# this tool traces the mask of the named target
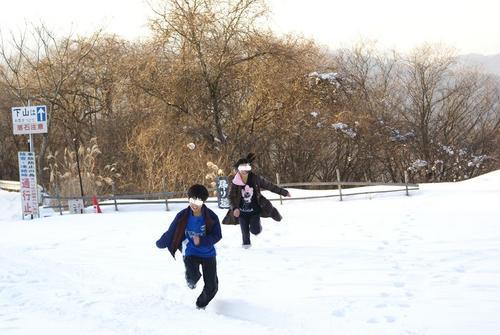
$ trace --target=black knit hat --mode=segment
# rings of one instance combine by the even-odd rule
[[[252,164],[255,159],[256,155],[254,153],[250,153],[245,157],[243,157],[238,160],[234,165],[234,168],[239,168],[237,167],[243,164]]]

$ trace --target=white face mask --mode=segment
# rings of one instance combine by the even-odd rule
[[[189,198],[189,203],[197,206],[200,207],[203,205],[204,201],[200,199],[196,198]]]
[[[238,166],[238,171],[244,171],[248,172],[252,169],[250,164],[242,164]]]

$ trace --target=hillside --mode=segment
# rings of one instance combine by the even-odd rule
[[[482,71],[500,76],[500,54],[492,55],[487,56],[478,54],[469,54],[458,57],[465,63],[474,66],[478,66]]]

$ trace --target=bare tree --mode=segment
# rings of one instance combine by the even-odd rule
[[[483,76],[474,71],[462,68],[457,68],[453,54],[448,50],[426,45],[415,50],[409,57],[404,60],[405,65],[400,72],[401,83],[404,88],[407,98],[401,105],[400,115],[415,132],[418,145],[414,154],[416,159],[421,159],[426,172],[423,176],[426,181],[433,179],[458,179],[471,177],[471,170],[464,167],[470,165],[474,166],[473,160],[475,156],[484,154],[477,150],[478,134],[483,133],[489,128],[488,133],[495,129],[485,126],[493,121],[492,115],[498,114],[497,96],[493,85]],[[446,177],[447,170],[454,171],[452,175]],[[485,143],[483,139],[479,142]]]
[[[52,126],[54,122],[63,124],[66,129],[71,131],[71,137],[77,137],[81,128],[79,122],[88,116],[86,110],[81,110],[75,103],[76,97],[82,93],[76,90],[75,78],[82,73],[81,64],[91,51],[99,37],[99,33],[92,36],[87,43],[79,43],[70,37],[59,39],[43,25],[35,28],[29,33],[25,32],[19,36],[12,35],[10,46],[5,44],[3,40],[0,46],[0,60],[5,64],[0,73],[0,77],[9,91],[18,99],[17,103],[24,105],[29,99],[32,104],[48,104],[50,115],[47,121],[49,133],[43,135],[37,162],[38,171],[42,183],[44,183],[44,175],[45,159],[49,142],[50,134],[60,132],[61,128]]]
[[[232,112],[224,109],[225,98],[234,87],[227,84],[228,77],[235,68],[243,63],[251,61],[272,51],[268,45],[259,43],[261,33],[257,32],[257,22],[267,12],[262,0],[238,0],[223,2],[212,0],[165,0],[162,6],[158,6],[155,10],[157,17],[152,23],[152,28],[158,39],[164,42],[164,47],[173,52],[181,59],[186,61],[186,65],[194,67],[188,71],[193,75],[193,71],[199,75],[206,93],[206,104],[200,112],[210,117],[214,132],[212,136],[222,143],[226,143],[226,135],[224,131],[224,122]]]

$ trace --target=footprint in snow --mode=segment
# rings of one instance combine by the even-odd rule
[[[332,315],[336,317],[345,317],[346,311],[342,309],[340,309],[332,311]]]
[[[20,319],[16,317],[12,317],[7,319],[3,320],[6,322],[12,322],[20,320]]]
[[[82,301],[80,302],[84,305],[83,306],[87,308],[99,303],[99,301],[90,301],[84,302],[86,301]]]
[[[236,299],[230,300],[222,300],[220,299],[211,304],[211,308],[219,315],[222,315],[227,317],[259,324],[266,326],[272,325],[275,326],[282,326],[289,325],[290,321],[291,321],[288,315],[280,313],[280,311],[269,309],[262,305],[249,303],[243,300]]]
[[[386,321],[386,322],[391,323],[395,322],[396,320],[397,319],[393,316],[386,316],[384,317]]]

